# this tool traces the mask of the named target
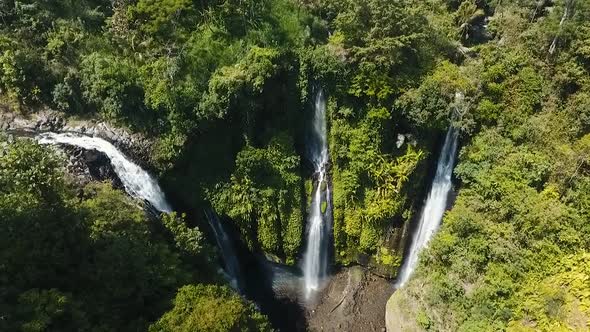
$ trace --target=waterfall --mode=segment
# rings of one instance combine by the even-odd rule
[[[425,204],[421,213],[418,226],[413,235],[411,245],[403,265],[400,270],[397,280],[397,287],[402,287],[408,280],[417,265],[420,251],[426,246],[438,228],[441,221],[447,205],[447,199],[452,186],[451,179],[458,141],[458,130],[451,125],[447,132],[445,140],[438,160],[436,172],[432,185]]]
[[[575,0],[566,0],[564,6],[564,12],[560,21],[558,31],[551,44],[549,50],[549,55],[553,55],[556,49],[558,40],[561,33],[563,29],[563,26],[565,22],[570,14],[570,10],[572,10],[575,3]]]
[[[213,211],[205,211],[206,217],[212,229],[224,263],[224,271],[226,276],[230,283],[231,287],[235,289],[238,293],[243,293],[241,274],[239,264],[235,254],[235,250],[228,236],[218,218],[217,214]]]
[[[317,181],[312,198],[311,207],[307,227],[307,242],[305,248],[303,259],[303,269],[305,294],[307,300],[313,292],[319,289],[321,281],[327,274],[329,233],[331,208],[330,187],[328,183],[327,170],[329,159],[327,143],[326,116],[326,102],[323,91],[321,89],[316,96],[314,108],[313,119],[312,136],[309,143],[308,156],[314,165]]]
[[[89,150],[93,149],[103,153],[108,157],[114,170],[121,181],[127,193],[132,197],[146,201],[154,208],[160,212],[170,213],[172,210],[165,197],[156,180],[151,177],[149,173],[131,161],[115,147],[107,141],[97,137],[92,137],[71,133],[53,133],[49,132],[40,134],[36,138],[40,144],[62,144],[75,146]]]

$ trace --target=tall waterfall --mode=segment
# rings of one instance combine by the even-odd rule
[[[314,108],[313,119],[312,136],[309,143],[308,156],[314,165],[317,180],[312,198],[307,229],[307,241],[304,253],[303,262],[304,285],[305,289],[305,297],[309,298],[313,292],[319,289],[322,279],[326,277],[327,273],[331,207],[330,188],[328,183],[327,170],[329,159],[327,141],[326,118],[326,102],[324,94],[321,89],[316,96]]]
[[[97,137],[92,137],[71,133],[41,133],[36,138],[40,144],[63,144],[75,146],[88,150],[93,149],[102,152],[109,158],[114,170],[120,179],[127,193],[133,197],[146,201],[157,210],[160,212],[171,212],[172,210],[165,197],[156,180],[151,177],[149,173],[131,161],[115,147],[107,141]]]
[[[207,219],[212,229],[224,263],[224,270],[226,275],[229,280],[231,286],[240,293],[243,293],[241,273],[238,261],[235,252],[235,250],[228,236],[218,218],[217,214],[213,211],[205,211]]]
[[[458,130],[451,126],[448,130],[446,136],[438,161],[436,172],[427,200],[421,214],[418,227],[414,233],[409,251],[397,279],[397,286],[402,287],[408,280],[417,265],[420,251],[426,246],[438,228],[446,209],[448,196],[452,186],[451,179],[458,141]]]

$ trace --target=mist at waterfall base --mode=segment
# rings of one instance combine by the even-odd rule
[[[39,134],[36,138],[40,144],[62,144],[74,146],[89,150],[96,150],[103,153],[108,157],[115,172],[123,184],[126,192],[133,197],[147,202],[158,211],[168,213],[173,211],[166,199],[164,194],[156,180],[146,171],[134,163],[114,146],[107,141],[98,137],[93,137],[72,133],[57,133],[50,132]]]
[[[303,258],[304,294],[306,299],[310,298],[313,293],[319,289],[323,280],[327,275],[329,234],[331,207],[330,187],[327,176],[327,168],[329,160],[327,141],[326,116],[326,100],[323,92],[320,88],[316,96],[313,109],[312,128],[311,135],[308,144],[307,154],[314,167],[316,179],[307,224],[307,238]],[[321,207],[325,206],[324,212]]]
[[[421,213],[418,225],[413,234],[410,246],[405,257],[406,257],[400,270],[396,283],[396,288],[400,288],[407,282],[417,265],[420,252],[425,248],[440,225],[445,211],[447,207],[447,202],[452,186],[451,180],[458,142],[459,131],[455,128],[451,126],[446,133],[445,140],[438,159],[436,171],[429,194]]]

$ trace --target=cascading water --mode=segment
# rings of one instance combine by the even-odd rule
[[[329,233],[331,207],[330,188],[328,183],[327,170],[329,159],[327,143],[326,118],[326,102],[322,89],[316,95],[313,118],[313,127],[312,136],[309,143],[308,156],[314,165],[317,181],[312,198],[311,207],[308,223],[307,240],[303,260],[303,269],[305,293],[306,300],[310,297],[313,292],[319,289],[321,281],[327,276],[328,254]]]
[[[92,137],[71,133],[53,133],[49,132],[40,134],[36,138],[40,144],[62,144],[75,146],[89,150],[93,149],[103,153],[109,158],[114,170],[121,181],[127,193],[133,197],[146,201],[154,208],[160,212],[170,213],[172,210],[157,182],[151,177],[149,173],[138,166],[131,161],[113,145],[107,141],[97,137]]]
[[[548,51],[549,55],[553,55],[556,49],[559,37],[563,29],[563,26],[568,17],[573,9],[575,4],[575,0],[566,0],[564,6],[564,12],[560,21],[558,31],[551,44]]]
[[[405,261],[399,273],[396,284],[398,288],[403,286],[408,280],[417,265],[420,251],[426,246],[438,228],[446,209],[448,196],[452,186],[451,179],[458,141],[459,131],[452,126],[448,129],[445,140],[438,160],[436,172],[426,203],[421,213],[419,224],[413,236],[410,248]]]
[[[212,211],[205,211],[207,219],[214,233],[215,238],[221,253],[224,264],[224,269],[226,276],[229,281],[231,286],[238,292],[243,294],[242,282],[240,269],[233,245],[219,220],[217,214]]]

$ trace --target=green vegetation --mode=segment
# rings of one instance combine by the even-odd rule
[[[0,101],[16,112],[29,112],[47,106],[71,115],[104,119],[147,135],[156,142],[150,158],[168,191],[174,192],[183,205],[198,210],[212,202],[217,211],[232,218],[250,249],[270,254],[287,263],[294,264],[302,249],[307,199],[304,182],[311,175],[303,156],[309,111],[315,87],[322,86],[330,97],[329,118],[335,214],[334,226],[337,261],[348,264],[356,261],[360,254],[376,255],[392,228],[397,233],[412,215],[426,160],[435,135],[421,135],[422,126],[439,130],[446,126],[445,109],[438,109],[438,124],[427,124],[428,118],[413,111],[420,106],[397,101],[399,96],[416,85],[451,49],[453,33],[446,30],[453,18],[445,18],[442,4],[408,0],[396,2],[377,0],[365,2],[334,0],[319,3],[289,0],[226,0],[204,1],[178,0],[116,0],[52,1],[6,1],[0,8]],[[400,131],[418,137],[415,145],[396,148],[394,144]],[[442,72],[440,81],[448,78]]]
[[[148,158],[167,192],[174,193],[175,204],[195,212],[211,205],[221,214],[230,218],[246,247],[293,266],[300,257],[312,185],[310,163],[304,158],[310,111],[318,87],[326,93],[336,264],[366,262],[393,277],[400,263],[403,235],[419,210],[443,132],[451,123],[462,129],[461,150],[456,171],[457,199],[408,286],[395,295],[419,329],[434,331],[551,331],[587,329],[590,313],[587,259],[590,233],[590,6],[587,1],[479,0],[55,0],[8,0],[0,3],[0,108],[24,114],[48,107],[70,116],[106,120],[147,136],[156,143]],[[181,213],[164,216],[157,223],[150,220],[122,194],[102,184],[89,184],[77,196],[50,152],[31,144],[19,142],[0,148],[0,310],[8,319],[0,319],[0,330],[234,330],[269,329],[262,317],[227,289],[214,285],[211,252],[198,229],[190,227]]]
[[[495,8],[489,24],[494,40],[475,47],[477,58],[465,60],[455,81],[471,82],[467,91],[470,108],[461,118],[463,127],[473,135],[461,151],[455,173],[462,185],[452,210],[445,216],[442,228],[422,257],[421,266],[407,288],[396,294],[393,300],[402,311],[401,303],[416,303],[407,316],[416,318],[417,326],[430,331],[580,331],[588,329],[590,287],[586,260],[590,234],[588,202],[590,195],[590,138],[587,117],[590,66],[582,44],[586,43],[590,9],[587,2],[558,2],[552,11],[516,2],[506,2]],[[438,70],[425,80],[406,104],[410,105],[429,96],[430,86],[437,78]],[[551,54],[548,49],[557,33],[564,7],[574,5],[559,36],[557,52]],[[449,73],[444,79],[454,78]]]
[[[225,307],[216,306],[216,315],[229,317],[238,316],[231,326],[259,326],[261,330],[268,330],[266,319],[228,290],[210,285],[204,286],[200,283],[219,282],[209,257],[211,252],[206,246],[198,229],[190,228],[175,214],[162,217],[167,230],[158,228],[133,201],[120,191],[114,190],[108,184],[96,183],[88,184],[80,194],[64,174],[57,159],[50,151],[31,142],[19,141],[9,144],[0,139],[0,295],[0,308],[3,313],[0,331],[131,331],[144,330],[168,309],[177,288],[182,293],[191,287],[218,290],[217,300],[227,299]],[[208,331],[223,331],[229,323],[196,317],[190,323],[206,327]],[[191,298],[196,303],[210,300],[211,294],[198,292]],[[162,322],[175,315],[168,313],[163,316]]]
[[[168,331],[183,331],[187,332],[198,331],[216,331],[220,332],[231,331],[271,331],[270,326],[264,317],[256,311],[253,304],[245,305],[240,298],[226,287],[197,285],[189,285],[181,288],[174,300],[174,308],[163,315],[161,319],[150,327],[149,331],[159,332]]]
[[[219,185],[211,195],[214,206],[216,210],[229,216],[236,222],[245,241],[251,249],[260,248],[268,253],[288,258],[293,263],[301,241],[303,230],[303,220],[299,203],[301,196],[301,179],[298,173],[299,163],[299,157],[292,151],[292,144],[285,134],[272,141],[266,149],[258,149],[247,145],[237,156],[235,171],[232,175],[229,183]]]

